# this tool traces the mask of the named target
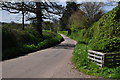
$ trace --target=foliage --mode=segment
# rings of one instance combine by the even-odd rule
[[[113,78],[120,79],[120,66],[111,68],[106,67],[102,68],[98,67],[95,63],[89,61],[87,57],[88,57],[88,51],[89,49],[98,50],[105,52],[115,52],[120,53],[120,5],[119,5],[111,11],[106,14],[102,16],[98,22],[94,23],[94,25],[86,30],[86,29],[79,30],[75,32],[72,32],[72,34],[68,36],[71,37],[73,40],[74,38],[77,42],[77,44],[74,50],[73,56],[72,60],[75,66],[78,70],[88,74],[102,77],[107,78]],[[64,30],[63,34],[68,32],[66,32]]]
[[[120,75],[120,66],[118,67],[110,68],[106,67],[102,68],[98,67],[95,63],[89,61],[87,57],[88,57],[88,53],[87,50],[90,49],[87,45],[83,44],[77,44],[74,50],[74,55],[72,60],[75,66],[78,70],[88,74],[90,75],[94,75],[99,77],[100,76],[106,78],[118,78],[119,80],[120,76],[119,73]]]
[[[56,33],[51,32],[47,31],[43,31],[44,39],[44,40],[40,37],[39,33],[34,29],[31,29],[29,28],[24,31],[19,30],[17,29],[13,29],[9,27],[5,26],[7,27],[3,27],[2,32],[3,30],[2,36],[3,34],[3,43],[2,47],[3,45],[3,50],[2,59],[4,60],[20,56],[27,54],[30,52],[31,52],[42,49],[50,47],[55,45],[61,42],[64,39],[61,36]]]
[[[87,19],[84,12],[80,10],[79,10],[75,12],[71,15],[71,16],[69,20],[69,22],[68,27],[73,31],[75,31],[79,29],[87,29],[86,25],[87,26],[86,22],[87,24]]]
[[[101,41],[96,42],[91,45],[89,45],[93,48],[91,49],[97,50],[101,50],[103,52],[120,52],[120,38],[115,37],[115,38],[108,39],[110,38],[99,40]],[[100,46],[95,46],[98,45]]]
[[[23,19],[25,15],[24,14],[24,13],[29,14],[28,18],[29,17],[27,20],[33,20],[35,19],[37,23],[35,26],[37,31],[38,31],[41,36],[43,36],[42,33],[42,23],[43,19],[51,19],[51,16],[52,15],[54,14],[55,15],[61,16],[59,15],[61,14],[63,9],[62,5],[58,4],[55,2],[51,2],[47,1],[49,2],[43,1],[45,2],[41,1],[43,2],[0,2],[1,8],[3,10],[5,10],[11,13],[15,13],[13,14],[18,13],[20,13],[22,10],[22,13]],[[34,18],[33,16],[30,16],[31,12],[33,14],[35,14]],[[23,21],[24,24],[24,19],[21,21]],[[55,16],[52,16],[53,18]],[[24,27],[23,28],[24,30]]]
[[[119,73],[120,75],[120,66],[118,67],[110,68],[106,67],[102,68],[99,67],[94,63],[88,60],[90,59],[86,58],[88,57],[88,51],[87,53],[88,49],[90,49],[92,48],[88,45],[90,44],[85,44],[89,41],[85,39],[84,38],[83,34],[85,33],[85,30],[80,30],[82,31],[74,32],[68,37],[70,37],[75,40],[77,41],[77,45],[75,47],[73,54],[72,61],[76,69],[78,69],[78,70],[90,75],[93,75],[98,77],[111,78],[119,79],[120,77]],[[64,31],[65,32],[60,32],[62,33],[66,33],[65,35],[68,33]],[[74,36],[76,35],[79,37]]]
[[[37,44],[37,42],[42,41],[42,38],[40,38],[39,33],[37,31],[30,29],[32,30],[27,29],[29,30],[23,31],[17,29],[13,29],[7,26],[3,26],[2,28],[2,32],[3,38],[2,37],[3,43],[3,49],[5,49],[11,47],[15,47],[19,45],[20,44]]]
[[[68,32],[66,31],[59,31],[59,33],[63,34],[68,36]]]
[[[67,25],[68,25],[69,19],[72,14],[76,11],[78,10],[78,5],[74,2],[67,2],[66,5],[66,7],[64,11],[63,12],[62,18],[60,19],[60,23],[61,27],[60,25],[60,30],[65,30],[69,28]]]
[[[43,24],[43,29],[46,30],[51,30],[52,32],[53,28],[53,23],[49,21],[44,21]]]
[[[103,16],[102,15],[102,19],[101,17],[100,20],[94,24],[88,32],[89,32],[87,36],[91,39],[90,42],[91,48],[95,50],[96,49],[97,49],[109,52],[118,51],[120,47],[119,42],[120,44],[120,5],[118,6],[111,11],[107,13]]]
[[[102,2],[83,2],[81,6],[80,7],[80,8],[85,14],[88,19],[87,26],[89,27],[95,22],[99,20],[100,18],[104,13],[102,9],[104,5],[104,3]]]

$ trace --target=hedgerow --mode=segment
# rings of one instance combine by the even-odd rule
[[[39,33],[34,29],[28,28],[25,30],[14,29],[8,26],[3,26],[2,29],[2,38],[3,36],[2,41],[3,41],[2,48],[3,46],[2,50],[3,48],[2,55],[2,60],[10,59],[13,58],[17,57],[22,56],[31,52],[33,52],[37,50],[44,49],[55,45],[61,42],[62,40],[63,42],[63,39],[59,34],[48,31],[43,31],[43,35],[44,39],[39,36]]]

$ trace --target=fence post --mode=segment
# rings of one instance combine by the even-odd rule
[[[114,66],[116,66],[117,62],[116,64],[116,55],[114,55],[113,62],[114,62]]]
[[[103,57],[103,62],[102,67],[105,67],[106,65],[106,54],[104,54]]]

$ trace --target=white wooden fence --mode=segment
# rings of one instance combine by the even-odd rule
[[[120,66],[120,54],[118,53],[104,53],[91,50],[88,50],[88,57],[91,61],[96,62],[97,65],[101,67],[107,66],[108,67],[113,67]]]

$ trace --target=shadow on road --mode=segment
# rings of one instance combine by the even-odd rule
[[[74,44],[70,44],[64,43],[62,44],[60,44],[54,47],[51,48],[53,49],[72,49],[76,46]]]

